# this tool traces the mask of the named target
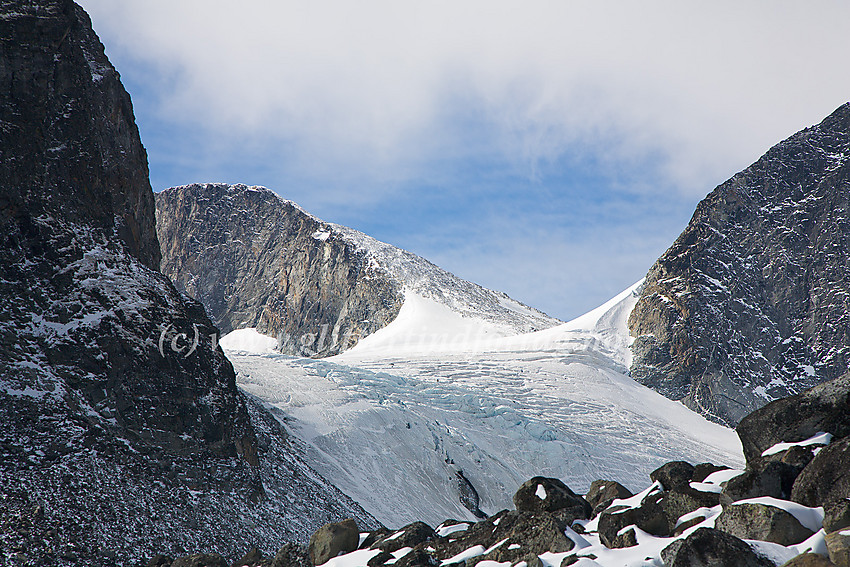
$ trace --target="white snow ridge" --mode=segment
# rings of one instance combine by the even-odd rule
[[[618,480],[633,490],[642,489],[650,471],[671,460],[708,461],[740,468],[744,465],[739,440],[732,430],[719,426],[628,378],[629,340],[626,321],[637,297],[638,283],[603,306],[571,322],[540,331],[509,336],[488,317],[460,311],[408,287],[401,312],[393,323],[361,341],[354,349],[327,360],[302,359],[266,351],[267,342],[221,339],[226,352],[236,368],[239,386],[276,409],[281,422],[302,445],[315,469],[390,528],[421,520],[435,526],[446,518],[477,519],[461,502],[458,484],[459,472],[477,489],[480,509],[488,514],[512,507],[511,496],[524,481],[536,475],[559,478],[582,494],[597,477]],[[257,345],[253,353],[246,343]]]

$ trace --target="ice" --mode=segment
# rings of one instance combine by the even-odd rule
[[[277,339],[261,334],[254,328],[245,328],[232,331],[221,338],[219,344],[225,350],[233,352],[238,352],[258,354],[267,353],[274,353],[277,346]]]
[[[469,524],[463,523],[445,526],[441,525],[435,530],[438,536],[442,537],[446,537],[454,533],[465,531],[469,528]]]
[[[579,494],[585,492],[595,478],[616,479],[634,491],[647,486],[650,471],[671,460],[708,461],[739,468],[744,464],[740,443],[734,431],[711,422],[628,378],[628,333],[625,322],[637,296],[634,286],[606,305],[574,321],[537,332],[506,336],[489,320],[461,314],[435,299],[409,291],[397,320],[359,343],[357,347],[331,359],[302,359],[270,352],[235,351],[224,338],[221,343],[236,368],[238,385],[270,406],[317,471],[392,529],[420,519],[434,526],[446,519],[476,520],[460,501],[456,478],[460,470],[479,493],[481,509],[489,515],[513,506],[511,497],[520,485],[534,476],[558,477]]]

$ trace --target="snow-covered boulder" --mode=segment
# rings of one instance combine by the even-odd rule
[[[585,498],[593,509],[593,516],[595,516],[606,508],[616,499],[628,499],[634,494],[621,484],[619,482],[606,480],[596,480],[591,483]]]
[[[716,522],[716,528],[740,538],[773,542],[785,546],[797,544],[814,535],[814,531],[803,526],[797,518],[789,512],[779,507],[760,502],[746,501],[726,506]]]
[[[677,540],[661,551],[661,556],[666,567],[775,567],[775,563],[770,560],[755,553],[749,545],[738,538],[716,529],[708,528],[698,528],[686,539]]]
[[[517,510],[527,512],[542,512],[569,511],[574,519],[588,519],[592,513],[592,509],[589,503],[581,496],[575,493],[561,481],[554,478],[534,477],[520,486],[512,499]]]

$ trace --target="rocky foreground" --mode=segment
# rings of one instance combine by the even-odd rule
[[[307,548],[289,544],[270,558],[254,549],[233,566],[267,567],[448,566],[478,567],[560,567],[569,565],[694,567],[699,566],[850,566],[850,373],[799,395],[776,401],[745,417],[737,429],[748,462],[743,472],[707,463],[668,462],[650,474],[651,486],[635,496],[616,481],[597,480],[583,497],[557,479],[536,477],[523,484],[514,496],[515,510],[504,510],[477,523],[448,520],[433,528],[419,521],[396,530],[361,531],[351,518],[326,525],[314,534]],[[218,555],[194,555],[173,560],[159,555],[148,564],[152,567],[225,567],[229,564]]]

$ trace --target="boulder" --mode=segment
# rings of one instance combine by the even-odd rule
[[[430,540],[436,537],[435,531],[429,526],[422,522],[414,522],[404,527],[397,531],[385,536],[370,547],[373,549],[379,549],[386,552],[391,553],[403,548],[408,547],[412,548],[419,544]]]
[[[636,546],[638,543],[635,529],[632,527],[625,530],[615,536],[612,542],[611,548],[623,548]]]
[[[551,512],[563,510],[570,510],[574,512],[574,518],[589,519],[592,513],[592,509],[589,503],[581,496],[576,494],[560,480],[552,478],[547,478],[537,476],[527,481],[518,489],[513,498],[517,511],[530,512]]]
[[[180,557],[171,562],[171,567],[228,567],[228,564],[222,556],[216,553],[205,554],[207,553]]]
[[[830,560],[838,567],[850,567],[850,529],[846,530],[838,531],[826,534],[825,540],[829,555]]]
[[[624,499],[633,496],[632,492],[616,481],[596,480],[592,482],[585,499],[593,509],[594,516],[606,508],[616,499]]]
[[[663,509],[671,525],[675,525],[680,517],[701,508],[710,508],[716,506],[720,503],[720,494],[712,492],[703,492],[689,487],[681,491],[677,490],[665,493],[661,503]]]
[[[688,488],[694,471],[694,466],[684,461],[674,461],[667,463],[650,473],[650,477],[653,482],[660,482],[664,490],[668,491],[673,490],[684,490]]]
[[[689,537],[675,541],[661,551],[661,557],[666,567],[776,567],[773,562],[755,553],[752,548],[740,539],[716,529],[708,528],[698,528]]]
[[[420,547],[416,548],[396,561],[393,565],[396,567],[435,567],[440,564],[430,553]]]
[[[825,514],[823,522],[824,529],[827,533],[840,530],[846,528],[850,528],[850,498],[843,498],[829,503],[824,506]]]
[[[767,496],[786,500],[790,497],[794,482],[801,470],[792,465],[778,461],[768,462],[762,469],[750,469],[726,482],[722,489],[723,501],[727,503],[747,499]]]
[[[780,442],[799,442],[810,438],[820,432],[828,432],[839,438],[850,435],[850,372],[840,377],[816,386],[803,393],[774,401],[744,417],[736,428],[748,465],[757,463],[761,458],[761,453]]]
[[[386,528],[382,527],[374,531],[368,532],[367,536],[362,542],[359,547],[359,549],[364,549],[371,548],[378,541],[382,540],[388,535],[394,533]]]
[[[794,446],[784,451],[761,458],[761,462],[765,464],[774,461],[778,461],[795,467],[801,471],[813,459],[816,449],[823,446]]]
[[[513,565],[526,558],[530,555],[538,555],[548,552],[559,553],[569,551],[574,548],[574,543],[565,534],[565,525],[552,515],[514,512],[504,515],[493,533],[493,539],[489,545],[484,546],[488,548],[504,540],[504,542],[491,552],[476,559],[476,562],[486,560],[503,563],[509,561]]]
[[[795,481],[791,496],[792,500],[809,507],[822,506],[830,502],[844,498],[850,495],[850,437],[833,442],[819,451],[809,464],[804,468]]]
[[[440,563],[476,546],[480,546],[485,550],[503,542],[487,554],[466,561],[468,566],[483,560],[517,563],[533,555],[549,552],[564,552],[572,549],[575,545],[565,534],[567,526],[556,514],[515,511],[504,511],[474,525],[464,532],[458,532],[456,539],[439,538],[426,545],[434,549],[432,554]]]
[[[330,559],[343,553],[347,553],[356,550],[359,544],[359,529],[354,519],[347,519],[340,522],[326,524],[314,533],[309,542],[308,551],[311,562],[314,566],[322,565]]]
[[[733,504],[725,507],[716,521],[715,528],[734,536],[744,539],[767,541],[786,546],[798,544],[812,536],[814,532],[805,527],[792,515],[783,509],[760,503],[749,502]]]
[[[311,567],[311,562],[307,546],[296,543],[286,543],[277,552],[271,563],[271,567]]]
[[[611,549],[614,545],[614,541],[617,536],[624,528],[633,525],[648,533],[658,536],[666,536],[670,534],[672,527],[670,521],[661,504],[663,496],[662,492],[655,492],[646,496],[638,507],[619,509],[609,509],[604,511],[599,515],[598,528],[598,534],[603,544]]]
[[[835,564],[828,559],[820,555],[812,553],[806,553],[798,555],[785,563],[780,567],[835,567]]]
[[[697,516],[679,524],[674,527],[672,535],[675,537],[679,536],[689,529],[705,521],[707,516]]]
[[[271,560],[266,560],[258,548],[254,547],[240,559],[233,563],[231,567],[269,567]]]

